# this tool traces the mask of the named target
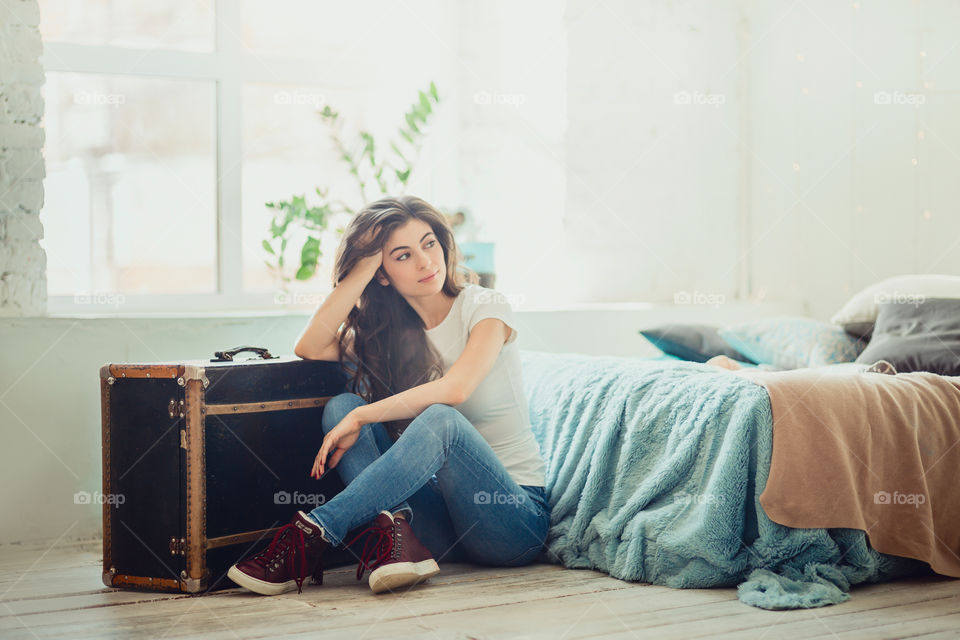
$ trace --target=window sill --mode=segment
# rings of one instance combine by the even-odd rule
[[[668,302],[617,302],[575,303],[551,305],[514,305],[514,311],[520,314],[613,312],[638,313],[673,313],[684,316],[705,313],[738,314],[752,311],[798,315],[805,315],[798,303],[787,301],[741,301],[737,300],[714,305],[702,304],[676,304]],[[98,308],[85,312],[63,308],[52,310],[41,316],[18,316],[9,319],[54,319],[59,320],[124,319],[239,319],[297,317],[307,318],[313,315],[318,305],[307,307],[254,308],[229,310],[205,309],[193,311],[167,311],[153,310],[131,311],[112,311],[107,308]]]

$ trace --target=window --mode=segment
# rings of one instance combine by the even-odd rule
[[[148,4],[109,0],[41,0],[41,33],[44,39],[45,163],[44,245],[48,262],[49,313],[99,313],[212,311],[256,308],[278,310],[279,281],[265,265],[262,247],[272,213],[264,203],[311,192],[315,186],[348,185],[349,176],[329,178],[343,173],[316,110],[328,98],[345,111],[367,115],[370,96],[359,87],[358,73],[336,57],[351,45],[343,23],[362,24],[369,8],[337,9],[338,25],[329,21],[331,6],[299,1],[293,14],[270,3],[164,0]],[[382,18],[362,35],[375,41],[391,28],[386,3],[376,9]],[[333,252],[329,251],[311,288],[322,291]],[[340,37],[319,44],[311,29]],[[405,85],[415,92],[421,79]],[[392,118],[402,111],[390,103]],[[291,41],[290,28],[303,36]],[[288,262],[299,258],[288,249]]]

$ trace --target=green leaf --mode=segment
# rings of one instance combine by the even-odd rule
[[[397,170],[395,171],[397,177],[402,183],[406,183],[409,177],[411,170],[412,169],[408,168],[403,171]]]
[[[309,265],[304,263],[298,270],[295,276],[298,280],[307,280],[313,276],[316,270],[316,264]]]
[[[420,131],[416,124],[415,120],[412,113],[407,113],[405,117],[406,121],[408,125],[412,131],[419,134]]]
[[[320,256],[320,242],[318,238],[311,236],[307,238],[307,239],[301,251],[301,263],[305,265],[308,264],[315,264]]]
[[[431,80],[430,87],[430,92],[436,101],[439,101],[439,98],[437,89],[435,83]]]
[[[361,131],[359,134],[364,141],[365,145],[363,151],[372,155],[374,151],[374,140],[371,134],[365,131]]]
[[[391,141],[390,143],[391,147],[396,154],[409,165],[409,162],[403,153],[396,144],[395,142]]]
[[[269,253],[273,255],[277,255],[276,254],[273,248],[270,244],[265,238],[262,242],[262,247]]]

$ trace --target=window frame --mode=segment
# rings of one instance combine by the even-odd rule
[[[79,302],[78,295],[47,296],[48,315],[120,315],[124,314],[235,311],[258,311],[284,309],[277,301],[277,292],[265,293],[245,292],[243,281],[243,248],[239,231],[242,227],[243,89],[245,83],[311,86],[345,85],[342,77],[336,79],[315,60],[284,56],[275,56],[247,50],[242,43],[242,3],[230,0],[216,0],[214,7],[213,51],[188,51],[44,41],[40,61],[45,72],[68,72],[209,81],[214,83],[215,114],[216,236],[216,291],[205,294],[139,294],[88,292],[96,300]]]

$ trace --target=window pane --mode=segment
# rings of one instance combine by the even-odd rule
[[[74,295],[78,293],[174,293],[213,292],[216,287],[216,205],[214,83],[87,74],[48,72],[44,92],[45,105],[45,204],[40,217],[44,225],[49,295]]]
[[[269,54],[315,58],[327,53],[335,52],[340,55],[350,51],[352,56],[343,56],[344,63],[351,57],[362,56],[373,46],[381,54],[386,48],[396,54],[401,38],[391,31],[391,24],[398,14],[407,14],[404,4],[389,0],[371,0],[353,3],[329,0],[287,0],[283,2],[264,2],[260,0],[243,0],[243,42],[246,49]],[[392,34],[397,42],[384,43],[380,38]]]
[[[330,196],[346,201],[354,209],[366,203],[330,139],[329,130],[317,112],[329,101],[346,119],[362,113],[362,96],[342,93],[332,95],[317,88],[254,84],[247,84],[243,90],[243,252],[245,289],[250,292],[276,291],[281,283],[264,263],[273,259],[262,247],[263,239],[268,239],[273,210],[266,207],[264,203],[290,199],[294,195],[305,196],[308,207],[321,202],[314,188],[329,189]],[[317,276],[305,285],[311,292],[329,288],[329,271],[339,237],[334,230],[347,222],[348,216],[338,216],[321,236],[323,254]],[[300,262],[300,250],[307,237],[306,232],[291,233],[285,256],[285,274],[292,279]],[[312,306],[312,300],[304,300],[304,306]]]
[[[214,20],[212,0],[194,0],[190,2],[167,0],[155,0],[151,2],[131,2],[127,0],[40,0],[41,13],[40,30],[44,40],[84,44],[176,49],[198,51],[212,51],[214,41]]]

